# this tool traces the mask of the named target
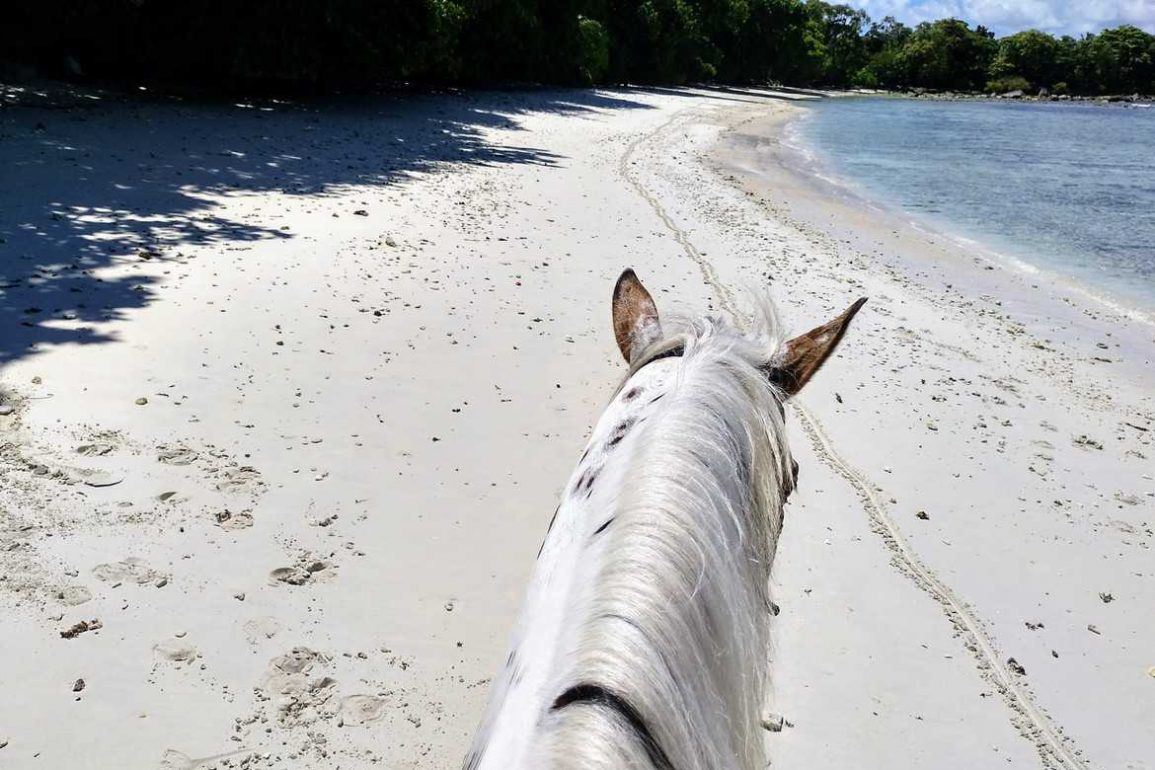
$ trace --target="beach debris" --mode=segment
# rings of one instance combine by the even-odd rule
[[[1019,675],[1026,675],[1026,670],[1015,658],[1011,657],[1007,659],[1008,668],[1015,673]]]
[[[783,715],[774,712],[770,712],[762,716],[761,725],[766,731],[777,733],[781,732],[785,726],[792,726],[790,722],[785,719]]]
[[[1030,630],[1039,630],[1045,627],[1042,622],[1037,622],[1025,621],[1025,626]]]
[[[1101,633],[1097,626],[1093,624],[1087,624],[1087,630],[1097,635],[1101,635]]]
[[[145,397],[138,397],[134,403],[139,406],[147,405],[149,400]]]
[[[190,663],[198,657],[198,652],[193,645],[178,638],[174,638],[157,643],[153,649],[161,657],[172,662],[183,663]]]
[[[99,619],[94,619],[90,620],[82,620],[67,629],[60,631],[60,636],[65,639],[71,639],[76,637],[83,633],[100,629],[103,625]]]
[[[95,443],[86,444],[79,446],[75,449],[76,453],[86,456],[101,456],[106,455],[113,451],[114,445],[101,442],[93,442]]]
[[[929,514],[924,510],[919,510],[916,514],[916,518],[923,520],[929,520]]]
[[[1099,592],[1099,597],[1103,603],[1111,603],[1114,599],[1113,594],[1109,592]]]
[[[369,216],[368,211],[364,209],[358,209],[353,212],[354,215],[361,216]]]
[[[80,692],[84,690],[86,686],[85,680],[83,678],[79,678],[75,680],[72,686],[72,692]]]
[[[1084,434],[1082,434],[1072,439],[1073,443],[1081,448],[1101,450],[1103,449],[1102,443]]]

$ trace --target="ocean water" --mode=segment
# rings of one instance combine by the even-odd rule
[[[957,102],[858,97],[813,102],[805,116],[788,127],[787,140],[808,154],[824,174],[863,197],[903,211],[941,231],[971,240],[1024,264],[1066,276],[1091,289],[1147,311],[1155,307],[1155,109],[1071,103]]]

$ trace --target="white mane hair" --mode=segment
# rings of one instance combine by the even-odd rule
[[[598,424],[566,490],[542,548],[506,668],[496,681],[486,716],[466,763],[467,768],[723,770],[760,770],[766,765],[760,719],[768,673],[770,607],[768,582],[786,498],[793,484],[792,461],[785,439],[782,395],[766,374],[782,342],[768,301],[753,322],[738,326],[712,318],[675,322],[675,331],[635,352],[628,374]]]

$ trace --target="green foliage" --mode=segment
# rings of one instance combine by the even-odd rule
[[[1021,91],[1024,93],[1029,93],[1031,87],[1031,83],[1023,77],[1019,75],[1008,75],[995,78],[989,81],[986,85],[986,91],[992,93],[1001,94],[1013,91]]]
[[[1112,29],[1105,30],[1097,35],[1088,35],[1079,42],[1076,54],[1076,71],[1083,86],[1101,93],[1155,92],[1155,37],[1134,26],[1122,26]]]
[[[971,30],[966,22],[955,18],[920,24],[898,52],[897,64],[908,85],[937,89],[964,90],[976,90],[985,83],[987,70],[997,45],[992,35],[981,27]]]
[[[610,70],[610,38],[601,23],[594,19],[580,17],[578,21],[578,30],[581,46],[581,56],[579,66],[579,71],[582,81],[588,84],[603,82]]]
[[[995,79],[1017,76],[1037,88],[1051,86],[1059,72],[1057,65],[1059,46],[1059,41],[1050,35],[1036,30],[1025,30],[1000,39],[997,53],[990,67],[990,76]]]
[[[399,82],[481,84],[497,82],[588,84],[614,82],[681,83],[708,80],[806,85],[976,90],[988,85],[1063,88],[1073,93],[1155,93],[1155,36],[1129,25],[1074,39],[1028,30],[997,39],[988,31],[953,18],[924,23],[913,30],[889,16],[875,23],[862,10],[821,0],[247,0],[239,3],[226,0],[39,0],[13,4],[0,28],[0,56],[37,65],[51,75],[91,77],[183,83],[212,89],[303,90],[362,89]]]

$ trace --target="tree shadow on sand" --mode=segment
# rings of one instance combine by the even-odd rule
[[[157,295],[156,280],[130,273],[138,260],[181,259],[181,247],[234,244],[293,238],[290,228],[273,229],[226,212],[217,200],[223,195],[275,192],[289,195],[327,196],[354,185],[393,185],[417,174],[454,166],[557,165],[563,158],[544,150],[495,143],[487,138],[487,129],[516,129],[518,116],[545,112],[575,114],[647,107],[604,91],[552,91],[470,94],[346,101],[316,105],[236,105],[104,100],[99,95],[73,94],[53,110],[51,98],[34,106],[5,106],[0,118],[0,366],[62,344],[98,344],[113,340],[97,326],[153,302]]]

